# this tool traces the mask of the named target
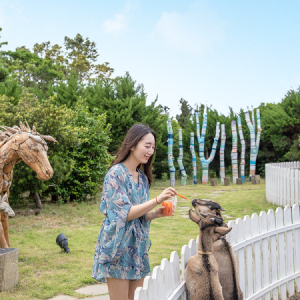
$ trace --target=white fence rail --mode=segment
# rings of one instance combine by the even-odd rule
[[[283,163],[274,163],[265,165],[266,189],[266,198],[268,202],[281,206],[287,205],[291,206],[294,204],[300,204],[300,162],[287,162]]]
[[[300,210],[299,205],[294,204],[293,207],[286,206],[284,210],[279,207],[275,211],[261,212],[259,216],[255,213],[252,217],[246,216],[242,219],[238,218],[235,222],[231,220],[228,225],[234,229],[226,236],[232,246],[235,253],[239,268],[239,277],[240,285],[244,295],[244,299],[250,300],[259,299],[271,299],[275,300],[280,299],[285,300],[296,292],[300,292]],[[180,264],[178,255],[175,251],[171,253],[170,262],[166,259],[163,259],[160,266],[156,266],[153,270],[152,276],[146,277],[142,288],[136,288],[134,300],[186,300],[186,287],[184,279],[184,272],[188,259],[197,253],[198,240],[190,240],[189,244],[182,247]]]

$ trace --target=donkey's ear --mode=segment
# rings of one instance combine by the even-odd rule
[[[218,233],[222,236],[223,236],[229,233],[232,229],[233,228],[223,227],[215,227],[214,232],[217,233]]]
[[[200,222],[201,218],[198,214],[196,214],[191,208],[189,211],[189,218],[193,221],[198,224]]]

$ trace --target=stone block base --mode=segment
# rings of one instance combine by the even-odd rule
[[[260,175],[253,175],[251,178],[252,185],[253,184],[260,184]]]
[[[243,181],[243,179],[241,178],[237,178],[236,180],[236,184],[241,185],[242,185]]]
[[[18,282],[19,281],[18,260],[19,252],[18,248],[0,248],[0,291],[3,292],[8,290],[15,286]]]
[[[217,178],[211,178],[211,186],[217,186]]]
[[[224,180],[224,186],[229,186],[230,184],[230,178],[229,177],[225,177]]]

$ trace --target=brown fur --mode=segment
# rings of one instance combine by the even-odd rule
[[[223,288],[223,294],[224,300],[243,300],[243,294],[240,288],[238,274],[238,269],[236,259],[231,245],[223,238],[213,243],[213,254],[218,264],[219,279],[220,283]],[[192,202],[193,207],[194,207],[198,214],[203,213],[210,213],[222,217],[222,207],[216,202],[211,200],[195,199]]]
[[[197,254],[189,259],[185,271],[185,279],[190,300],[223,300],[222,288],[219,281],[218,270],[218,265],[215,257],[211,253],[213,249],[213,243],[229,232],[232,228],[222,227],[217,227],[216,222],[212,217],[212,215],[207,216],[205,219],[201,220],[200,216],[190,210],[189,215],[190,219],[198,224],[200,228],[198,250]]]

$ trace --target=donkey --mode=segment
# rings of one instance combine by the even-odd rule
[[[199,225],[200,229],[198,249],[198,253],[189,259],[185,271],[185,277],[187,289],[189,294],[190,300],[224,300],[221,286],[218,274],[218,264],[214,256],[212,255],[213,243],[232,230],[227,227],[222,227],[223,223],[223,219],[211,214],[201,214],[201,216],[190,210],[189,215],[190,219]]]
[[[219,280],[221,285],[223,289],[223,294],[224,300],[243,300],[243,294],[240,288],[238,274],[238,269],[236,260],[234,252],[231,246],[227,241],[225,237],[222,238],[214,242],[212,252],[218,264],[219,268]],[[196,211],[199,215],[203,214],[212,214],[217,217],[222,218],[222,211],[226,211],[216,202],[211,200],[201,199],[192,199],[192,204]],[[227,226],[224,222],[223,226]]]
[[[5,130],[0,132],[0,194],[7,204],[8,206],[9,189],[11,185],[13,177],[13,167],[22,160],[37,173],[37,177],[42,180],[49,180],[53,175],[53,170],[47,158],[47,152],[48,148],[45,140],[49,140],[54,142],[58,142],[53,137],[41,135],[37,132],[34,126],[31,129],[26,121],[26,126],[20,121],[20,127],[16,126],[11,127],[4,126],[0,127]],[[10,207],[0,211],[0,248],[8,248],[10,245],[8,233],[8,212]],[[0,207],[4,207],[3,203]]]

